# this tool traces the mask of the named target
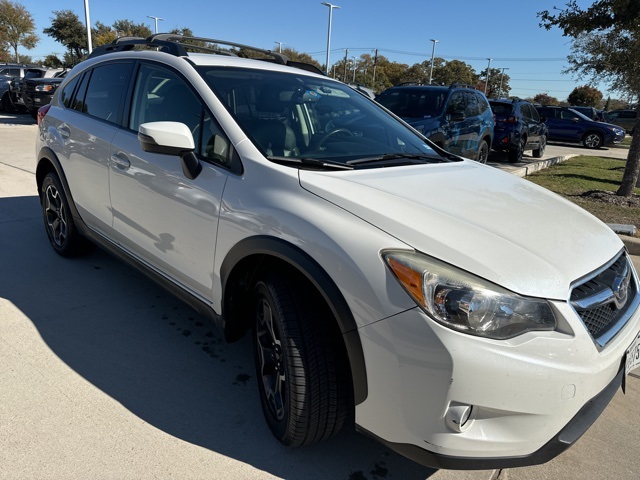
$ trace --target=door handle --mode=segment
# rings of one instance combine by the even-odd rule
[[[111,155],[111,159],[117,168],[124,171],[130,168],[131,164],[127,156],[122,152],[118,152],[120,153],[113,154]]]

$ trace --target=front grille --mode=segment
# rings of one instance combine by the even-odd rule
[[[595,275],[575,286],[572,290],[570,300],[571,304],[578,314],[592,337],[602,346],[616,334],[624,325],[640,301],[637,282],[633,274],[631,263],[623,252],[611,263]]]

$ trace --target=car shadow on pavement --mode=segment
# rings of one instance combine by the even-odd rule
[[[0,198],[0,248],[3,266],[0,270],[0,296],[15,305],[32,323],[47,346],[69,367],[142,420],[172,436],[251,465],[278,477],[314,479],[377,479],[381,478],[424,479],[436,471],[410,461],[349,428],[332,440],[301,449],[289,449],[279,444],[271,435],[262,416],[253,364],[251,342],[248,336],[235,344],[226,344],[208,321],[136,271],[98,249],[81,258],[65,259],[55,254],[48,243],[43,226],[37,196]]]
[[[30,114],[20,113],[9,113],[2,111],[4,112],[0,112],[0,125],[35,125],[36,121]]]

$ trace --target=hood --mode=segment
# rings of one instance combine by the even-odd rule
[[[611,229],[587,212],[557,195],[524,179],[472,161],[454,163],[335,172],[300,171],[300,181],[303,188],[345,209],[417,250],[463,269],[519,294],[544,298],[564,300],[568,299],[571,283],[600,267],[624,247],[622,242]]]

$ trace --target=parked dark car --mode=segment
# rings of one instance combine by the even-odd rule
[[[3,110],[10,113],[16,113],[26,110],[22,94],[23,86],[23,82],[28,79],[43,78],[53,78],[61,75],[64,70],[59,68],[54,69],[45,67],[28,67],[22,71],[23,77],[17,76],[11,79],[8,89],[4,92],[0,101]]]
[[[623,129],[619,126],[592,120],[580,113],[570,108],[564,107],[537,107],[538,112],[542,117],[546,117],[546,123],[549,133],[548,138],[551,140],[575,143],[581,143],[587,148],[595,149],[607,145],[620,143],[624,139],[625,133]]]
[[[513,163],[521,161],[524,151],[532,150],[532,156],[539,159],[543,156],[546,145],[548,130],[534,106],[525,100],[517,99],[489,100],[495,119],[494,137],[492,146],[494,150],[507,152],[509,161]]]
[[[622,109],[620,110],[615,110],[607,112],[606,115],[607,122],[617,125],[625,129],[626,132],[633,134],[636,122],[637,116],[636,110],[626,109]]]
[[[30,114],[36,119],[38,109],[43,106],[49,104],[53,95],[64,78],[66,72],[62,72],[59,77],[51,78],[31,78],[23,80],[21,93],[24,104]]]
[[[571,109],[583,114],[584,115],[590,119],[596,121],[601,121],[601,119],[599,115],[597,110],[593,107],[587,106],[570,106]]]
[[[483,93],[471,87],[453,83],[450,87],[427,85],[414,85],[393,86],[376,97],[376,101],[400,117],[441,148],[460,156],[486,163],[491,146],[494,133],[494,119],[489,103]]]

